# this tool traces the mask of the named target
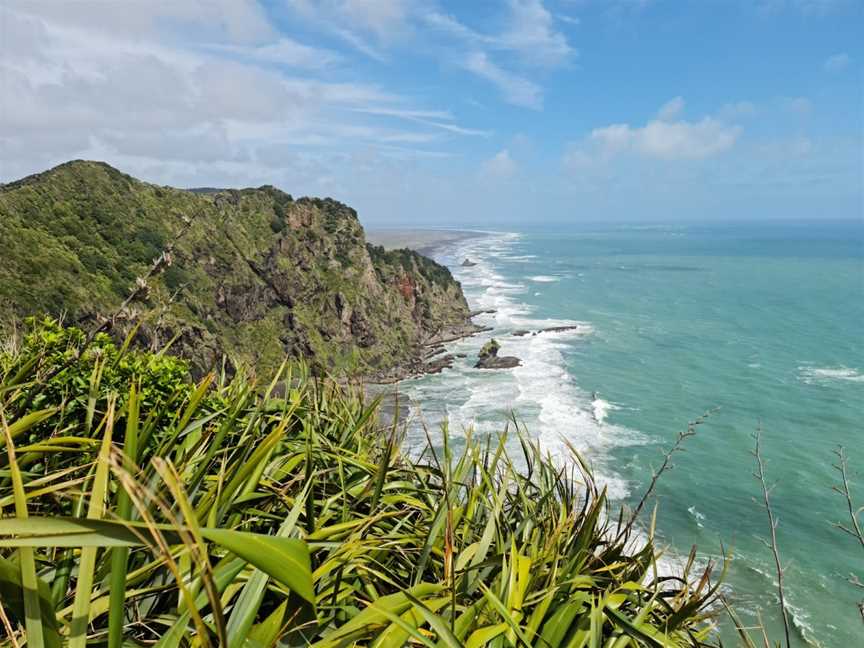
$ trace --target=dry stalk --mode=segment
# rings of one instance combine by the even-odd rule
[[[777,542],[776,533],[778,521],[773,512],[770,500],[770,491],[774,488],[767,485],[764,462],[761,452],[761,426],[754,435],[755,447],[753,454],[756,460],[756,471],[754,475],[760,483],[763,496],[764,505],[768,518],[770,533],[770,542],[762,541],[772,551],[778,582],[778,592],[784,628],[786,648],[790,648],[790,631],[788,617],[785,602],[785,595],[783,578],[784,574]]]

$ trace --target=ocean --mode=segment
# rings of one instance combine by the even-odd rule
[[[472,309],[495,309],[474,319],[494,330],[450,345],[450,352],[467,354],[443,373],[400,383],[415,404],[407,444],[421,444],[424,424],[434,438],[445,419],[456,439],[470,426],[481,433],[502,430],[511,411],[554,457],[566,457],[565,439],[581,450],[616,504],[637,502],[678,431],[711,409],[712,413],[657,485],[658,535],[666,550],[663,564],[674,571],[695,544],[703,561],[732,554],[724,591],[746,624],[755,624],[760,615],[773,637],[782,638],[772,556],[763,543],[770,533],[754,468],[754,431],[761,428],[780,551],[785,567],[786,594],[795,645],[862,646],[862,620],[856,604],[864,595],[847,581],[852,571],[864,579],[864,553],[858,542],[832,525],[845,520],[845,500],[831,488],[839,482],[834,451],[841,445],[847,448],[859,505],[864,505],[864,223],[829,223],[575,227],[559,230],[488,233],[438,249],[435,255],[462,284]],[[510,370],[473,369],[479,347],[492,336],[501,343],[501,355],[519,356],[523,366]],[[736,645],[730,624],[721,616],[720,633],[725,642]],[[562,332],[531,333],[555,326],[576,327]],[[477,265],[462,267],[465,257]]]

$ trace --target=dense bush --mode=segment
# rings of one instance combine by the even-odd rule
[[[3,442],[0,463],[0,608],[8,636],[31,647],[67,645],[250,646],[576,646],[707,646],[706,608],[715,592],[708,573],[696,579],[658,575],[652,539],[637,540],[622,518],[608,517],[606,499],[575,452],[563,467],[544,457],[538,446],[516,431],[522,456],[517,463],[505,438],[461,439],[458,453],[444,435],[443,448],[428,447],[413,459],[400,452],[396,427],[381,428],[376,402],[366,400],[361,390],[311,378],[302,367],[286,367],[270,385],[254,385],[241,376],[229,383],[210,375],[197,386],[189,383],[182,363],[167,356],[130,351],[98,336],[89,345],[83,333],[46,320],[0,357]]]

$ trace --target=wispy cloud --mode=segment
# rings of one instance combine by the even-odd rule
[[[262,45],[254,46],[220,45],[211,48],[216,52],[233,55],[241,59],[256,62],[270,63],[290,67],[315,70],[329,67],[343,62],[344,57],[331,50],[309,46],[287,37],[283,36],[276,41]]]
[[[492,180],[501,180],[513,178],[517,171],[517,164],[511,155],[508,149],[503,149],[484,162],[481,167],[481,178]]]
[[[662,121],[671,121],[680,115],[684,108],[684,101],[681,96],[677,96],[662,106],[658,112],[658,119]]]
[[[414,4],[409,0],[285,0],[286,7],[296,16],[315,25],[320,30],[331,33],[357,51],[379,62],[387,61],[386,46],[410,29],[410,20]]]
[[[555,28],[553,16],[540,0],[508,0],[505,27],[497,32],[482,32],[468,26],[452,15],[432,10],[420,15],[426,26],[452,38],[465,46],[467,50],[459,63],[463,68],[495,84],[502,92],[509,104],[536,109],[542,108],[542,89],[539,84],[521,74],[508,70],[506,66],[495,59],[502,55],[512,57],[517,65],[524,69],[556,67],[566,63],[576,55],[576,51],[572,48],[563,34]]]
[[[131,7],[127,15],[107,7],[104,16],[94,9],[103,3],[81,4],[82,12],[67,22],[55,3],[27,3],[13,10],[0,5],[0,20],[15,37],[4,41],[0,71],[5,85],[0,100],[3,181],[75,157],[98,155],[116,163],[127,162],[130,173],[152,170],[161,159],[206,171],[237,163],[271,159],[267,178],[280,177],[293,186],[296,154],[321,155],[358,148],[392,156],[396,145],[403,160],[413,151],[419,159],[454,154],[426,149],[427,145],[488,133],[463,126],[446,110],[426,106],[376,83],[344,80],[340,70],[346,63],[343,53],[305,44],[271,26],[251,2],[212,2],[203,22],[186,24],[202,6],[201,2],[179,0],[166,9],[163,3]],[[279,141],[293,153],[283,153],[282,161],[264,155]],[[184,38],[175,38],[181,24]]]
[[[473,52],[467,56],[463,63],[465,69],[491,82],[500,89],[509,103],[520,106],[538,110],[542,108],[543,102],[542,91],[540,86],[526,78],[511,73],[500,67],[491,60],[485,52]]]
[[[462,127],[452,122],[453,116],[447,111],[432,111],[379,107],[361,107],[353,110],[368,114],[401,118],[461,135],[478,136],[487,137],[491,135],[491,131],[478,129],[474,129]]]
[[[510,0],[507,4],[508,12],[505,29],[497,33],[483,33],[467,26],[451,15],[433,11],[422,15],[423,21],[429,26],[465,42],[469,47],[491,51],[510,52],[518,56],[521,63],[530,65],[553,66],[566,62],[575,52],[563,34],[555,29],[553,17],[540,0]]]

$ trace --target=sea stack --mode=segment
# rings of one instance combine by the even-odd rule
[[[501,369],[517,367],[521,365],[521,360],[513,356],[497,356],[501,345],[494,339],[490,339],[481,349],[478,355],[478,361],[475,365],[475,368],[486,369]]]

